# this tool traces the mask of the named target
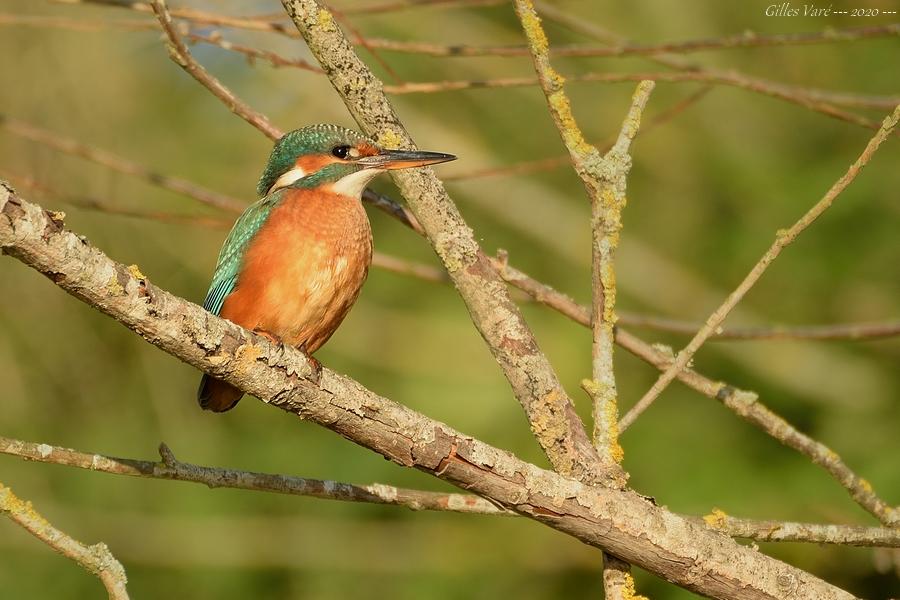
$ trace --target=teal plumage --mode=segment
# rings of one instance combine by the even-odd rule
[[[228,236],[220,252],[210,287],[207,293],[203,306],[206,310],[218,316],[227,296],[234,290],[242,265],[244,254],[249,244],[268,218],[272,211],[279,202],[284,194],[284,190],[278,190],[251,205],[239,217]]]

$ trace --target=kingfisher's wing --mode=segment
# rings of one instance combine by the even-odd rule
[[[250,242],[266,221],[273,208],[277,205],[282,196],[283,191],[279,190],[249,206],[237,220],[227,238],[220,252],[213,277],[203,305],[205,309],[214,314],[219,314],[226,298],[235,288],[242,265],[245,252]]]

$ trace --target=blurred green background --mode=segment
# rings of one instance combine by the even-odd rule
[[[84,542],[105,541],[126,567],[134,598],[496,598],[602,597],[598,551],[527,520],[427,513],[103,475],[0,456],[0,479],[62,529]],[[193,399],[199,374],[72,298],[20,263],[4,258],[0,263],[0,435],[120,456],[151,459],[162,440],[184,461],[361,483],[376,482],[438,490],[450,488],[427,476],[398,467],[323,430],[248,399],[222,416],[201,412]],[[718,86],[675,119],[637,138],[618,266],[619,309],[697,320],[704,319],[747,272],[775,235],[819,199],[863,149],[872,132],[759,94]],[[7,24],[0,39],[0,111],[166,172],[250,201],[271,144],[168,60],[157,32],[109,28],[88,32]],[[452,288],[374,269],[355,310],[318,358],[377,392],[541,465],[546,465],[519,408]],[[622,439],[632,486],[677,511],[703,515],[715,507],[741,517],[875,524],[827,474],[708,399],[674,384]],[[862,342],[709,342],[694,361],[705,374],[757,392],[769,406],[840,453],[888,502],[900,500],[900,342],[892,339]],[[798,324],[890,320],[899,316],[900,145],[892,138],[829,212],[782,255],[729,320],[728,324]],[[154,283],[194,301],[202,300],[225,230],[124,217],[72,206],[72,197],[94,196],[122,209],[220,216],[188,199],[11,135],[0,127],[0,178],[34,178],[54,191],[22,190],[25,197],[68,213],[67,224],[120,262],[137,264]],[[514,265],[585,302],[590,298],[589,207],[577,176],[567,167],[525,175],[458,180],[447,186],[487,252],[507,249]],[[401,96],[394,104],[420,146],[461,156],[438,172],[447,176],[564,153],[539,89],[530,87]],[[891,23],[891,17],[766,18],[766,2],[622,2],[561,1],[563,9],[645,43],[703,38],[750,31],[772,33]],[[840,44],[701,52],[689,60],[794,84],[875,94],[897,94],[898,38]],[[324,76],[256,64],[217,48],[197,46],[194,53],[214,74],[285,130],[315,122],[353,123]],[[510,4],[481,7],[434,7],[348,17],[368,36],[449,43],[520,44],[523,39]],[[104,595],[99,583],[7,521],[0,521],[0,595],[4,598],[84,598]],[[868,549],[764,544],[762,549],[864,597],[900,595],[893,555]],[[590,407],[577,385],[590,371],[589,332],[547,309],[525,303],[523,312],[586,418]],[[382,56],[405,82],[530,75],[528,58],[437,58],[382,52]],[[573,84],[567,87],[588,139],[601,142],[618,130],[634,84]],[[378,251],[438,265],[427,243],[380,213],[370,211]],[[114,8],[5,0],[1,12],[97,20],[150,19],[142,14]],[[553,62],[564,74],[666,70],[645,59],[559,58]],[[623,407],[633,403],[655,379],[655,371],[620,350],[616,368]],[[302,42],[272,35],[225,31],[226,38],[308,59]],[[648,119],[701,89],[699,84],[659,84],[646,113]],[[190,7],[232,14],[277,13],[278,2],[194,2]],[[638,571],[638,590],[656,599],[694,596]],[[546,23],[553,44],[592,42],[560,26]],[[641,330],[643,338],[681,347],[686,337]],[[897,10],[898,3],[869,0],[857,6]],[[381,76],[387,73],[368,53],[360,53]],[[375,189],[396,195],[387,177]],[[365,6],[344,0],[335,7]]]

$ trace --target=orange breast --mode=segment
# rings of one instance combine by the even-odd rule
[[[363,207],[358,200],[332,194],[307,190],[294,190],[275,208],[246,251],[235,290],[225,300],[220,315],[246,328],[275,335],[288,345],[305,348],[308,353],[314,352],[327,341],[352,307],[366,278],[372,255],[371,229]]]

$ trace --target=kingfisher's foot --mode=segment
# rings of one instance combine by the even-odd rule
[[[310,355],[304,343],[297,348],[304,354],[308,361],[312,371],[308,379],[317,385],[320,383],[322,371],[322,365],[317,359]]]
[[[265,330],[259,329],[254,329],[253,332],[267,339],[274,344],[280,347],[285,346],[281,338]]]

